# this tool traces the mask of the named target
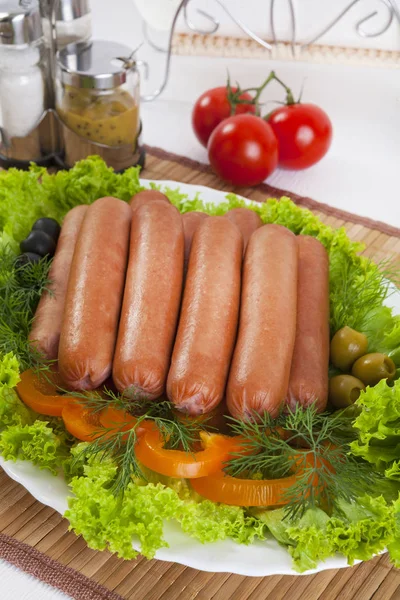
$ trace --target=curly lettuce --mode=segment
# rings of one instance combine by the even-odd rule
[[[99,156],[92,156],[78,162],[70,171],[59,171],[55,173],[49,173],[45,168],[32,165],[28,171],[22,171],[14,168],[0,171],[0,246],[6,244],[18,253],[20,241],[28,235],[34,221],[41,217],[51,217],[61,221],[68,210],[79,204],[90,204],[97,199],[106,196],[114,196],[123,200],[128,201],[134,194],[143,189],[139,181],[140,167],[132,167],[121,174],[115,173]]]
[[[37,420],[30,425],[10,425],[0,433],[0,454],[7,460],[23,460],[30,461],[41,469],[47,470],[56,475],[59,471],[65,459],[68,457],[69,449],[62,438],[56,434],[46,421]]]
[[[23,425],[32,424],[37,417],[36,413],[34,413],[21,402],[13,387],[14,388],[20,380],[19,362],[16,356],[11,352],[4,355],[0,360],[0,432],[9,426],[18,425]]]
[[[338,501],[332,514],[329,515],[319,508],[309,509],[300,519],[288,520],[283,509],[262,512],[259,517],[268,528],[277,541],[287,546],[293,561],[294,568],[300,573],[316,567],[320,561],[324,561],[338,552],[345,556],[350,566],[357,560],[368,560],[388,547],[392,551],[391,559],[398,565],[399,544],[400,502],[387,502],[383,496],[374,497],[366,495],[361,497],[355,502]]]
[[[18,359],[11,353],[7,353],[3,358],[0,363],[0,392],[6,388],[12,389],[17,385],[20,380],[19,366]]]
[[[362,409],[352,425],[358,431],[358,438],[351,443],[350,447],[353,454],[372,464],[378,469],[385,472],[387,478],[400,480],[400,380],[396,380],[392,386],[387,385],[386,380],[381,380],[376,386],[366,388],[360,395],[355,405]]]
[[[184,494],[182,498],[177,490],[160,483],[151,483],[140,485],[132,481],[128,486],[123,495],[115,496],[109,491],[116,476],[116,467],[111,459],[100,460],[92,457],[86,465],[80,462],[82,444],[73,449],[72,454],[77,458],[76,467],[81,474],[73,477],[70,483],[74,496],[69,499],[69,508],[64,516],[69,520],[71,529],[83,536],[90,547],[99,550],[108,549],[124,559],[134,558],[137,554],[131,545],[134,538],[139,540],[142,554],[148,558],[153,558],[157,550],[168,545],[163,536],[165,521],[177,521],[185,533],[203,543],[210,543],[230,538],[240,543],[250,544],[255,537],[264,538],[264,523],[253,517],[247,516],[243,508],[216,504],[207,500],[197,501]]]

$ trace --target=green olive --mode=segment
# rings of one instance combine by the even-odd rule
[[[396,374],[396,366],[392,359],[382,353],[370,353],[358,359],[354,364],[352,370],[352,375],[362,380],[365,385],[372,386],[376,385],[381,379],[393,380]]]
[[[330,347],[330,356],[332,364],[336,367],[345,372],[349,372],[352,366],[357,359],[366,354],[368,346],[368,341],[365,335],[347,326],[346,326],[336,332],[332,339]]]
[[[351,375],[338,375],[331,378],[329,382],[329,402],[336,408],[341,409],[352,405],[359,397],[361,390],[365,389],[363,382]]]

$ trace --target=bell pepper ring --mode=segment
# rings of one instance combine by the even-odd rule
[[[123,432],[127,432],[134,427],[137,436],[142,435],[146,429],[147,429],[152,425],[150,421],[142,421],[137,425],[139,419],[128,412],[117,407],[111,404],[104,409],[99,415],[100,424],[111,433],[118,431]],[[127,439],[123,437],[122,439]]]
[[[195,478],[204,478],[208,475],[222,469],[224,463],[228,460],[230,455],[240,450],[240,440],[236,437],[228,437],[223,435],[201,431],[200,438],[202,450],[192,453],[179,450],[164,448],[164,440],[160,432],[156,427],[152,426],[147,428],[136,444],[135,451],[136,458],[146,467],[158,473],[169,477],[194,479]]]
[[[214,502],[218,502],[229,505],[242,506],[277,506],[286,504],[285,495],[287,491],[296,483],[297,479],[296,475],[280,479],[268,480],[255,480],[235,478],[226,474],[221,470],[206,477],[199,478],[191,482],[193,489],[201,496]]]
[[[89,442],[93,441],[100,436],[104,435],[105,431],[100,420],[100,412],[96,412],[77,401],[71,401],[64,406],[61,414],[65,427],[69,433],[79,440]]]
[[[312,464],[314,459],[309,452],[294,454],[296,464],[294,473],[290,476],[278,479],[264,480],[244,479],[233,477],[225,473],[222,469],[205,477],[191,481],[192,488],[201,496],[211,501],[231,505],[248,507],[253,506],[282,506],[287,504],[290,500],[288,493],[302,475],[307,464]],[[311,481],[313,486],[320,485],[316,479]]]
[[[63,387],[63,383],[58,373],[54,368],[44,373],[35,373],[31,368],[21,374],[21,378],[16,387],[17,392],[20,398],[29,408],[42,415],[60,417],[62,413],[63,408],[72,400],[72,396],[60,394],[58,389]]]

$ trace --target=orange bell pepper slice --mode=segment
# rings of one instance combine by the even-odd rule
[[[239,479],[226,474],[222,469],[206,477],[200,478],[192,481],[191,484],[194,490],[200,495],[209,500],[235,506],[281,506],[287,504],[289,500],[286,494],[291,487],[295,484],[304,471],[304,463],[308,464],[312,464],[313,458],[307,452],[304,461],[304,453],[299,452],[295,456],[298,470],[290,476],[284,478],[267,480]],[[318,486],[318,481],[316,480],[311,482],[313,486]]]
[[[127,431],[137,424],[137,418],[133,416],[128,412],[118,408],[113,405],[110,405],[102,411],[100,415],[100,422],[102,426],[108,429],[117,429],[120,431]]]
[[[127,432],[137,425],[138,419],[125,410],[116,407],[112,405],[110,405],[101,412],[99,416],[101,425],[106,429],[110,430],[111,434],[116,431]],[[136,428],[136,435],[140,436],[153,424],[149,421],[142,421]],[[129,436],[123,436],[122,439],[125,440]]]
[[[208,476],[193,480],[191,484],[194,490],[200,495],[214,502],[220,502],[228,505],[243,506],[277,506],[285,504],[285,494],[288,489],[296,483],[297,478],[295,475],[280,479],[270,480],[259,480],[241,479],[229,476],[221,470]]]
[[[41,415],[60,417],[62,413],[63,408],[72,400],[71,396],[59,394],[57,390],[58,387],[63,387],[63,383],[57,371],[53,369],[45,373],[35,373],[31,368],[20,375],[21,379],[16,388],[19,398],[30,408]]]
[[[209,433],[204,431],[200,432],[202,450],[191,453],[178,450],[164,448],[164,440],[156,426],[146,428],[136,445],[135,450],[136,457],[143,465],[152,470],[163,475],[176,478],[203,478],[210,474],[220,470],[231,454],[238,451],[240,447],[240,442],[237,437],[229,437],[219,434]]]
[[[91,442],[104,433],[102,430],[103,428],[100,419],[100,412],[96,412],[80,403],[75,401],[71,401],[64,406],[61,416],[68,432],[81,441]]]

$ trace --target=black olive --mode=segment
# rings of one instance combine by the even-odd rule
[[[27,252],[20,255],[16,258],[15,264],[17,268],[22,267],[23,267],[28,264],[34,263],[38,263],[43,257],[38,254],[30,252]]]
[[[57,242],[61,229],[60,225],[58,223],[55,219],[49,218],[39,218],[34,224],[31,231],[37,231],[35,230],[43,231],[51,237]]]
[[[22,253],[29,252],[37,254],[43,257],[48,255],[49,256],[53,256],[56,248],[56,244],[53,238],[43,231],[36,230],[31,232],[26,239],[21,242],[20,247]]]

